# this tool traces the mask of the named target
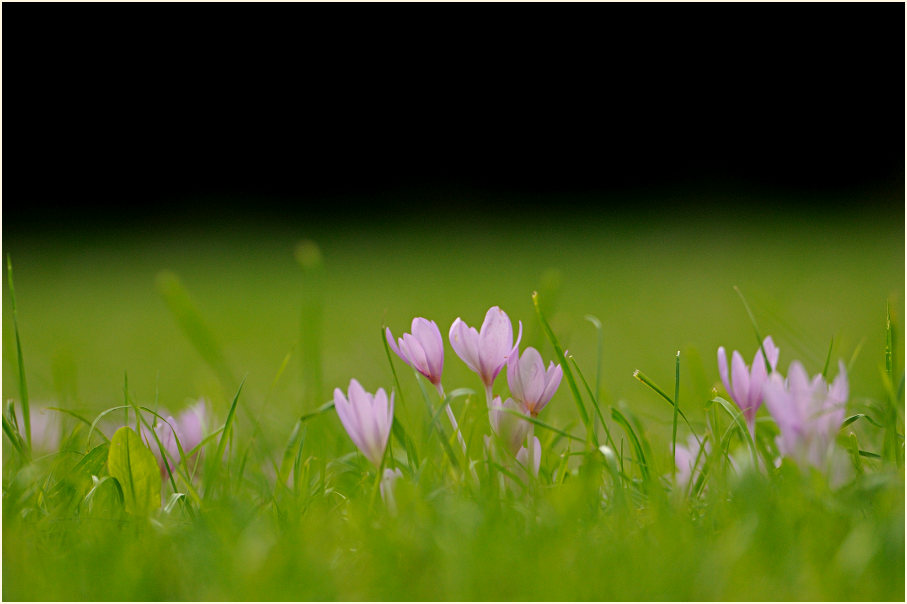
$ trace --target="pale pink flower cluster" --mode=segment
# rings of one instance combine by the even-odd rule
[[[780,454],[793,459],[802,465],[808,464],[822,469],[827,464],[834,435],[841,427],[849,392],[846,370],[843,362],[839,362],[839,373],[830,386],[821,374],[810,377],[799,360],[791,362],[786,380],[777,370],[779,351],[771,337],[766,337],[749,368],[745,364],[741,355],[734,350],[731,365],[731,377],[733,381],[729,380],[726,354],[723,347],[718,348],[718,363],[719,373],[727,391],[743,413],[751,434],[755,437],[755,415],[763,402],[778,426],[780,433],[776,442]]]
[[[531,426],[503,409],[510,409],[536,417],[552,398],[562,378],[561,367],[551,362],[546,369],[538,351],[530,347],[520,356],[518,347],[522,334],[522,322],[515,342],[511,321],[503,310],[495,306],[488,310],[480,330],[469,326],[459,317],[452,323],[448,336],[451,347],[460,359],[479,376],[485,388],[491,426],[496,435],[502,438],[513,455],[524,464],[529,464],[538,472],[541,449],[537,437],[531,435]],[[345,430],[359,449],[376,467],[380,467],[393,421],[393,392],[389,398],[380,387],[374,396],[364,390],[356,380],[351,380],[347,398],[339,388],[334,391],[335,406]],[[427,379],[444,399],[442,380],[444,357],[444,345],[440,330],[434,321],[417,316],[411,322],[411,332],[395,339],[389,327],[385,329],[385,335],[389,348],[406,363]],[[503,401],[492,392],[494,382],[505,365],[512,398]],[[447,405],[446,412],[466,454],[466,446],[453,413]],[[529,447],[522,446],[529,438]]]
[[[159,464],[162,476],[167,477],[167,464],[175,475],[175,468],[182,462],[180,454],[180,446],[186,458],[187,466],[190,470],[201,451],[194,451],[201,443],[207,434],[208,406],[205,399],[201,399],[175,417],[164,410],[158,413],[164,420],[154,417],[152,425],[154,436],[143,424],[141,428],[142,439],[154,454]],[[162,446],[167,460],[161,454]],[[161,448],[157,445],[160,440]]]

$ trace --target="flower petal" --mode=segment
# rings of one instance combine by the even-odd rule
[[[734,351],[732,357],[731,366],[732,384],[734,389],[733,394],[734,399],[738,406],[743,410],[748,408],[749,377],[746,365],[742,357],[738,351]]]
[[[439,381],[442,373],[444,356],[443,341],[438,327],[436,323],[420,317],[416,317],[412,323],[412,332],[415,337],[420,343],[425,354],[427,364],[430,374],[430,378],[433,382]]]
[[[468,326],[458,317],[453,323],[449,331],[449,339],[451,346],[464,363],[474,372],[479,373],[478,344],[478,333],[475,329]]]
[[[717,357],[719,373],[725,389],[729,396],[733,397],[733,393],[731,387],[729,379],[727,358],[725,348],[721,345],[718,349]]]
[[[506,361],[513,347],[513,337],[512,326],[509,318],[503,310],[496,306],[488,310],[479,334],[478,343],[478,356],[480,373],[486,385],[490,385]]]

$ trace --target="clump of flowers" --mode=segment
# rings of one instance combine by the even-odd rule
[[[154,454],[159,464],[162,476],[167,477],[167,465],[172,470],[181,463],[180,448],[187,457],[186,462],[189,467],[200,456],[200,451],[192,453],[201,443],[206,436],[208,412],[205,399],[201,399],[175,417],[164,411],[159,413],[163,420],[155,417],[152,426],[154,435],[143,425],[141,429],[142,438]],[[161,452],[162,446],[166,461]],[[161,444],[160,448],[157,443],[157,439]]]
[[[718,366],[720,376],[727,392],[742,411],[751,434],[755,435],[755,416],[763,401],[763,387],[768,377],[769,372],[766,367],[766,357],[771,371],[775,371],[777,365],[780,349],[775,346],[771,336],[767,336],[756,353],[751,366],[747,367],[740,353],[735,350],[732,356],[730,378],[729,377],[727,356],[723,346],[718,348]]]
[[[765,404],[778,426],[780,433],[776,441],[780,455],[792,458],[801,464],[823,468],[827,460],[831,443],[844,418],[845,411],[844,407],[849,395],[849,386],[843,362],[839,362],[839,374],[829,386],[820,373],[811,379],[800,361],[792,361],[786,381],[778,372],[771,375],[764,387]]]

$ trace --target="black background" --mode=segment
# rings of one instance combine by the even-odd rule
[[[673,211],[707,213],[743,197],[782,212],[853,211],[854,204],[904,220],[904,6],[650,6],[351,6],[100,6],[3,5],[3,227],[4,235],[202,223],[226,219],[374,221],[435,214],[477,220],[492,214],[523,214],[550,209],[623,213]]]

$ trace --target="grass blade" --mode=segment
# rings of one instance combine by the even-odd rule
[[[596,414],[605,431],[606,439],[613,449],[615,445],[609,430],[609,428],[606,423],[596,396],[591,390],[573,355],[568,356],[573,363],[573,364],[586,390],[586,391],[593,403]]]
[[[678,350],[675,356],[675,385],[673,411],[672,434],[672,466],[674,475],[676,475],[676,445],[677,429],[679,409],[679,392],[680,370],[680,351]]]
[[[217,445],[215,457],[214,456],[212,471],[206,474],[205,496],[207,497],[209,493],[209,488],[212,479],[222,462],[227,440],[231,434],[237,403],[245,381],[245,376],[238,388],[236,393],[233,399],[219,440]]]
[[[554,347],[557,358],[564,361],[562,366],[582,420],[587,430],[587,443],[594,444],[596,449],[598,445],[594,429],[587,412],[568,361],[554,333],[541,310],[538,292],[533,292],[532,297],[533,302],[537,315],[548,338]]]
[[[834,344],[834,336],[832,336],[828,351],[822,373],[823,378],[827,378],[827,373],[831,358]]]
[[[586,439],[578,437],[535,418],[531,416],[523,414],[513,409],[501,407],[500,410],[513,415],[534,424],[556,433],[566,438],[580,442],[586,442]]]
[[[721,397],[716,397],[709,402],[720,404],[732,419],[736,426],[740,432],[742,438],[749,448],[754,466],[754,468],[758,468],[758,456],[753,438],[747,427],[742,413],[738,411],[736,407],[726,400]]]
[[[632,426],[625,416],[616,408],[612,406],[611,413],[612,417],[622,428],[630,440],[636,456],[636,460],[640,470],[644,485],[648,486],[650,478],[648,464],[644,451],[639,438]],[[623,459],[622,453],[620,458]]]
[[[183,332],[200,355],[216,373],[228,388],[232,388],[235,382],[226,362],[224,354],[213,333],[206,324],[191,297],[177,275],[169,271],[161,271],[156,278],[156,287]]]
[[[18,321],[18,315],[14,285],[13,276],[13,272],[10,255],[8,253],[7,257],[8,283],[10,290],[10,294],[17,356],[18,368],[18,378],[20,395],[24,425],[26,446],[30,451],[31,447],[31,430],[29,400],[19,328]]]
[[[733,288],[736,291],[742,302],[748,315],[754,330],[759,348],[762,352],[763,359],[766,367],[766,371],[770,374],[772,369],[765,351],[763,345],[764,340],[761,335],[753,313],[750,308],[738,286],[734,285]]]
[[[674,404],[674,400],[669,396],[656,384],[642,372],[639,369],[633,372],[633,377],[650,388],[675,408],[678,415],[686,424],[697,441],[701,444],[701,440],[698,436],[682,410]],[[679,364],[679,356],[677,361]]]

